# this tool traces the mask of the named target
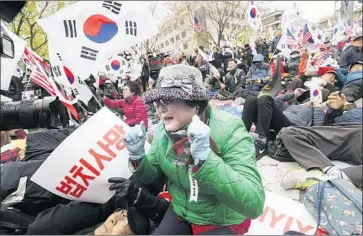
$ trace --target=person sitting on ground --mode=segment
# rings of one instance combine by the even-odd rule
[[[253,57],[253,55],[252,50],[249,44],[245,44],[244,46],[244,50],[243,59],[246,63],[248,67],[251,67],[254,55]]]
[[[293,50],[290,54],[290,58],[286,63],[285,68],[285,72],[283,75],[284,78],[288,78],[292,79],[298,76],[298,69],[300,62],[300,52],[297,50]]]
[[[138,124],[143,120],[147,128],[148,124],[148,117],[146,105],[142,99],[139,95],[140,90],[139,85],[135,82],[131,81],[127,81],[123,88],[123,95],[124,99],[118,100],[112,100],[107,97],[103,100],[104,104],[108,107],[113,109],[122,108],[126,123],[130,126],[134,126]]]
[[[342,68],[347,68],[354,63],[358,61],[363,61],[363,56],[362,52],[363,46],[363,36],[359,36],[352,38],[352,42],[351,46],[342,53],[338,65]]]
[[[241,93],[245,89],[246,83],[246,76],[243,70],[237,68],[237,60],[235,59],[230,59],[228,62],[228,68],[227,70],[228,72],[225,78],[225,83],[222,83],[221,86],[220,95],[226,98],[231,99],[235,99],[236,94]]]
[[[361,98],[362,98],[363,94],[363,86],[362,82],[363,74],[363,63],[362,61],[353,62],[351,66],[350,64],[349,72],[346,78],[346,79],[342,92],[345,96],[347,102],[352,103]]]
[[[247,75],[247,84],[246,90],[255,92],[258,95],[261,90],[269,80],[271,76],[271,69],[269,64],[265,63],[264,64],[264,59],[263,55],[259,54],[255,55],[252,62],[252,66],[251,66]]]
[[[106,79],[108,80],[105,80],[104,84],[103,95],[109,99],[111,100],[118,99],[119,97],[117,89],[113,86],[112,81],[110,79]]]
[[[206,60],[205,61],[201,55],[197,55],[195,62],[195,65],[194,65],[202,74],[203,78],[203,82],[204,82],[207,76],[210,72],[210,67],[209,63]]]
[[[175,65],[161,69],[156,88],[145,93],[144,98],[147,103],[154,103],[161,121],[156,128],[154,140],[147,155],[144,148],[146,138],[143,124],[132,128],[125,136],[125,142],[130,158],[130,167],[136,169],[135,174],[143,184],[151,183],[161,175],[166,175],[168,183],[168,190],[172,198],[172,205],[168,210],[160,224],[153,234],[157,235],[162,234],[167,235],[182,234],[186,235],[197,234],[244,234],[248,231],[251,220],[261,215],[264,207],[265,195],[260,175],[257,170],[251,137],[246,131],[242,121],[234,116],[214,108],[208,105],[209,98],[204,87],[200,71],[193,67],[182,65]]]

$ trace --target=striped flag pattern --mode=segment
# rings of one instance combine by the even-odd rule
[[[308,42],[310,43],[314,43],[314,41],[312,37],[312,35],[309,29],[307,24],[305,24],[304,27],[301,37],[299,39],[299,43],[300,47],[301,47],[305,46]]]
[[[315,64],[318,68],[319,67],[331,56],[331,52],[327,51],[322,53],[321,53],[317,59],[316,60]]]
[[[197,16],[195,12],[194,11],[193,24],[194,30],[197,32],[202,32],[203,30],[203,28],[199,21]]]
[[[57,96],[57,94],[53,86],[49,81],[49,79],[37,68],[31,72],[29,79],[33,82],[37,84],[47,90],[48,93],[53,96]]]
[[[291,31],[288,29],[287,28],[286,37],[286,43],[289,49],[298,49],[298,47],[299,47],[297,42]]]

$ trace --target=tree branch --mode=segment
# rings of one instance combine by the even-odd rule
[[[35,48],[33,50],[35,51],[44,46],[48,41],[47,36],[46,36],[43,43],[39,45]]]
[[[43,8],[40,12],[39,18],[40,20],[43,16],[43,12],[44,13],[49,4],[49,2],[47,1],[45,1],[45,4]]]

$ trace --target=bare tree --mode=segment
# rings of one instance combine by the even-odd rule
[[[159,29],[157,34],[152,36],[152,37],[144,41],[140,44],[142,49],[143,48],[146,52],[146,53],[151,52],[153,53],[156,52],[157,47],[156,49],[157,42],[161,35],[164,33],[167,28],[165,27],[166,23],[164,20],[160,18],[158,13],[159,13],[162,9],[163,11],[161,3],[163,2],[155,1],[152,1],[148,2],[150,12],[152,16],[155,20],[159,22],[163,22],[164,23],[159,23],[158,27]]]
[[[228,31],[229,36],[233,35],[237,37],[244,32],[246,32],[246,28],[242,26],[246,20],[247,2],[239,1],[204,1],[200,2],[180,1],[168,3],[171,12],[176,16],[181,16],[188,20],[184,25],[185,29],[192,29],[194,22],[194,15],[196,12],[202,16],[202,25],[209,27],[204,27],[202,32],[194,33],[196,40],[200,39],[203,41],[211,41],[215,45],[220,46],[224,34]],[[235,17],[238,12],[239,18]]]

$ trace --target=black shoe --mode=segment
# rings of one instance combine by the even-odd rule
[[[277,136],[276,132],[272,129],[270,129],[267,133],[267,140],[270,141],[274,141],[275,140]]]
[[[267,151],[267,139],[265,138],[255,138],[254,143],[256,151],[256,160],[260,160],[262,157],[266,155]]]

